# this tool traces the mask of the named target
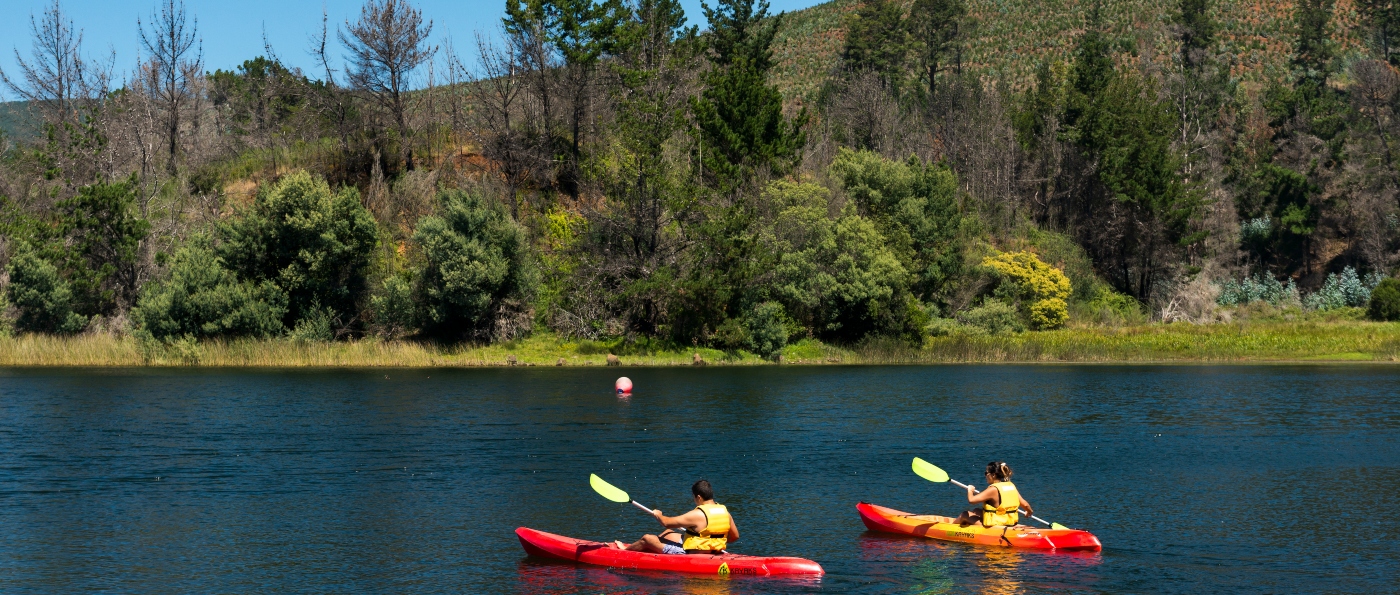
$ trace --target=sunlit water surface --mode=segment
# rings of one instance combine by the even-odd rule
[[[685,593],[727,595],[767,593],[915,594],[950,593],[1188,593],[1395,592],[1400,555],[1394,512],[1400,509],[1400,369],[1367,366],[1261,367],[958,366],[942,367],[623,369],[639,387],[629,400],[609,394],[616,369],[257,372],[0,370],[0,593]],[[631,506],[611,504],[588,489],[588,473],[596,471],[644,503],[675,513],[688,508],[688,487],[698,476],[710,479],[744,531],[736,553],[801,556],[821,562],[828,574],[817,580],[691,578],[623,572],[527,559],[512,532],[519,525],[591,539],[630,539],[657,527]],[[959,489],[923,481],[908,471],[912,456],[922,456],[968,482],[989,459],[1006,459],[1017,471],[1015,480],[1043,517],[1096,532],[1106,549],[1094,554],[1015,551],[866,533],[853,507],[862,500],[922,513],[954,514],[965,505]]]

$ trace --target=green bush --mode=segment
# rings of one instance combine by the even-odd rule
[[[242,336],[259,337],[277,336],[285,331],[283,320],[287,310],[288,299],[285,293],[271,281],[240,282],[205,242],[197,240],[177,251],[171,262],[169,277],[146,287],[131,315],[138,334],[164,342],[189,338],[234,337]]]
[[[1368,316],[1374,320],[1387,321],[1393,321],[1400,320],[1400,279],[1387,278],[1380,281],[1371,294],[1368,311]]]
[[[87,315],[110,315],[120,307],[128,306],[134,301],[138,292],[138,250],[141,242],[149,234],[150,224],[139,216],[137,205],[139,190],[137,179],[134,175],[122,182],[94,184],[80,188],[74,197],[57,203],[61,232],[63,236],[62,261],[55,261],[69,281],[74,295],[74,309]]]
[[[1054,329],[1062,327],[1068,319],[1068,307],[1066,301],[1057,297],[1034,302],[1029,308],[1028,316],[1031,327],[1038,329]]]
[[[1372,291],[1384,276],[1374,273],[1368,274],[1364,280],[1359,277],[1353,267],[1347,266],[1340,274],[1329,273],[1322,287],[1302,300],[1306,309],[1324,311],[1348,307],[1363,307],[1369,302]]]
[[[351,187],[334,193],[324,180],[299,170],[260,190],[251,209],[221,227],[218,254],[239,279],[257,283],[272,282],[287,294],[287,309],[282,323],[291,327],[317,307],[327,307],[336,319],[349,320],[359,314],[356,302],[364,293],[371,256],[377,244],[377,232],[375,220],[361,204],[358,191]]]
[[[72,334],[82,331],[88,322],[88,318],[73,311],[73,295],[68,282],[60,274],[56,266],[29,249],[23,248],[12,257],[8,267],[9,279],[7,290],[9,300],[17,310],[17,316],[14,324],[17,331],[62,334]]]
[[[979,306],[963,313],[960,317],[963,322],[993,335],[1024,332],[1025,328],[1021,315],[1016,308],[1004,301],[997,299],[987,299]]]
[[[907,327],[910,276],[873,222],[857,214],[850,208],[835,218],[829,217],[825,189],[817,185],[777,182],[770,187],[769,194],[777,204],[778,212],[760,239],[776,262],[771,270],[761,277],[767,291],[782,304],[787,312],[824,339],[853,342],[869,335],[904,335]]]
[[[327,308],[315,306],[298,322],[289,335],[293,340],[306,343],[329,342],[334,341],[336,337],[336,328],[340,326],[335,319],[333,313]]]
[[[421,320],[424,332],[439,337],[453,339],[487,335],[493,330],[495,314],[506,300],[522,301],[533,292],[533,279],[527,272],[527,244],[523,230],[499,205],[489,202],[479,195],[453,189],[439,194],[442,214],[422,218],[413,238],[427,259],[416,286],[416,298],[422,310]]]
[[[770,301],[759,304],[752,309],[745,318],[745,324],[748,336],[748,345],[753,352],[767,359],[775,359],[786,345],[788,337],[788,322],[786,314],[781,304]]]
[[[413,299],[413,285],[411,280],[402,275],[392,275],[382,281],[379,287],[371,294],[370,301],[371,322],[376,333],[383,337],[393,339],[413,332],[417,323],[417,306]]]

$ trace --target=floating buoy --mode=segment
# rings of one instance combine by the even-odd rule
[[[615,385],[616,392],[619,394],[631,394],[633,387],[632,381],[626,377],[621,377],[616,380]]]

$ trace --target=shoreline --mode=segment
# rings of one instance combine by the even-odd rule
[[[609,353],[617,354],[620,367],[654,367],[695,366],[695,354],[708,366],[803,365],[1076,364],[1122,365],[1371,363],[1389,365],[1400,361],[1400,324],[1353,321],[1312,322],[1262,321],[1203,325],[1155,323],[1128,327],[1086,327],[995,336],[956,336],[927,338],[921,349],[890,341],[838,347],[807,338],[786,347],[779,364],[746,352],[727,352],[706,348],[679,350],[647,343],[568,341],[544,332],[519,340],[482,346],[464,345],[448,346],[412,341],[363,340],[333,343],[308,343],[285,339],[214,341],[152,345],[128,336],[89,334],[67,337],[32,335],[0,337],[0,367],[70,367],[103,368],[165,367],[246,368],[425,368],[513,367],[606,367]]]

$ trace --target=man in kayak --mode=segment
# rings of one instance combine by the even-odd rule
[[[1014,485],[1009,480],[1013,472],[1005,462],[995,461],[987,464],[986,476],[989,486],[979,494],[971,485],[967,486],[968,501],[973,504],[982,503],[983,507],[979,510],[970,510],[962,513],[955,522],[963,527],[980,522],[984,527],[1013,526],[1019,522],[1019,509],[1024,507],[1028,516],[1034,513],[1030,503],[1022,498]]]
[[[619,541],[614,542],[613,548],[664,554],[723,554],[728,542],[739,540],[739,531],[725,506],[715,502],[711,485],[707,480],[701,479],[691,487],[696,508],[676,517],[665,516],[661,510],[654,510],[653,514],[668,529],[657,535],[647,534],[631,545],[625,545]]]

